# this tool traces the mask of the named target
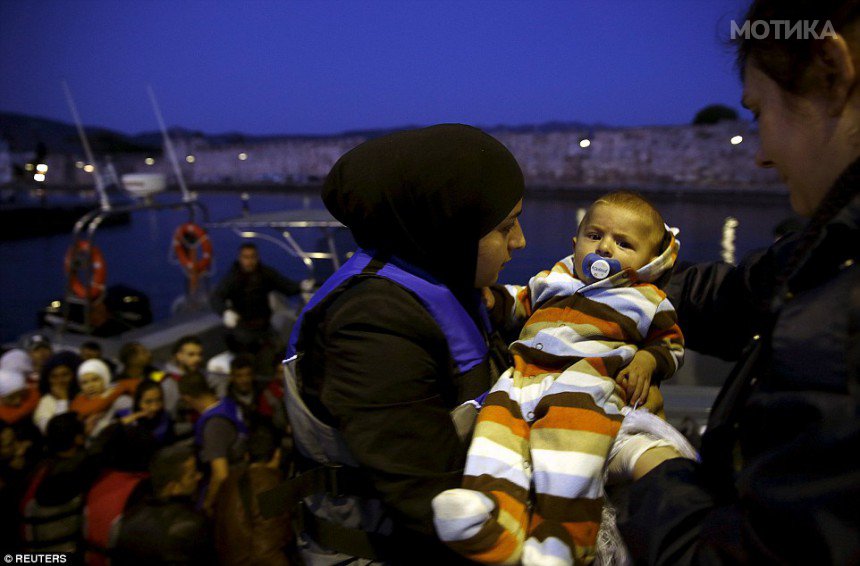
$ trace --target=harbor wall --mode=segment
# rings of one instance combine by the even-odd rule
[[[629,128],[566,129],[559,131],[516,131],[500,129],[489,130],[511,150],[523,168],[527,186],[563,189],[567,187],[634,187],[640,190],[681,188],[685,190],[772,192],[784,190],[775,171],[755,167],[755,154],[758,148],[758,133],[750,124],[742,121],[727,121],[712,125],[665,126]],[[286,138],[241,143],[217,144],[200,137],[174,140],[183,174],[189,184],[243,184],[266,183],[297,185],[318,185],[339,156],[368,138],[358,135],[326,137]],[[79,156],[49,155],[48,162],[51,172],[47,181],[60,184],[92,184],[91,175],[83,171]],[[129,172],[160,172],[172,177],[173,170],[166,154],[157,156],[133,155],[113,156],[112,163],[118,174]],[[145,163],[146,156],[154,160],[152,164]]]

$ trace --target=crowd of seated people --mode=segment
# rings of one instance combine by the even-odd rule
[[[124,344],[117,360],[105,359],[97,343],[88,343],[79,351],[54,351],[43,337],[8,356],[0,369],[0,514],[15,518],[16,529],[4,529],[0,537],[2,548],[22,552],[66,552],[89,564],[185,563],[190,564],[290,563],[292,536],[287,514],[271,518],[261,516],[256,496],[282,482],[289,464],[287,428],[278,408],[284,390],[254,373],[255,361],[248,353],[233,358],[225,395],[220,397],[203,371],[205,358],[200,339],[186,335],[175,343],[171,359],[163,368],[153,364],[151,352],[141,343]]]

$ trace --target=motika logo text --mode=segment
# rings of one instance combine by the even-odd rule
[[[770,38],[781,39],[817,40],[829,37],[835,38],[837,34],[830,20],[826,20],[822,23],[818,20],[746,20],[740,26],[737,21],[731,20],[731,40],[740,38],[748,40],[753,38],[759,40]]]

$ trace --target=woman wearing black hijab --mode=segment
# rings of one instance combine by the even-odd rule
[[[486,391],[497,377],[480,289],[495,282],[502,267],[526,243],[517,219],[522,207],[523,175],[513,156],[502,144],[477,128],[448,124],[397,133],[371,140],[348,152],[336,163],[325,181],[322,198],[332,214],[349,228],[361,249],[314,296],[297,323],[287,356],[297,354],[296,369],[302,399],[315,417],[333,428],[347,449],[339,462],[350,465],[350,491],[380,502],[382,512],[371,527],[365,519],[361,529],[376,531],[370,540],[373,557],[392,563],[451,563],[459,560],[434,535],[430,502],[439,491],[458,486],[467,448],[456,432],[449,412]]]

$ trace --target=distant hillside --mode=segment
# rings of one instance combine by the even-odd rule
[[[0,112],[0,136],[8,142],[11,150],[15,152],[37,151],[37,145],[42,144],[46,153],[83,154],[83,150],[75,125],[58,121],[13,113]],[[85,127],[90,145],[96,154],[139,153],[161,152],[161,143],[154,144],[114,131],[102,128]]]
[[[0,137],[6,140],[13,152],[23,152],[36,151],[39,143],[43,144],[46,152],[83,155],[83,150],[75,126],[65,122],[13,113],[0,111]],[[356,137],[373,138],[395,131],[419,126],[405,126],[396,128],[353,130],[331,135],[251,135],[235,132],[212,134],[176,127],[169,130],[172,138],[200,138],[213,146],[261,142],[280,139],[317,139],[339,137]],[[88,138],[94,152],[98,155],[125,153],[140,153],[159,154],[162,147],[162,134],[157,131],[129,135],[103,128],[85,127]],[[588,129],[606,129],[605,127],[571,122],[549,122],[544,124],[511,126],[497,125],[483,128],[491,132],[515,132],[519,133],[564,131]]]

